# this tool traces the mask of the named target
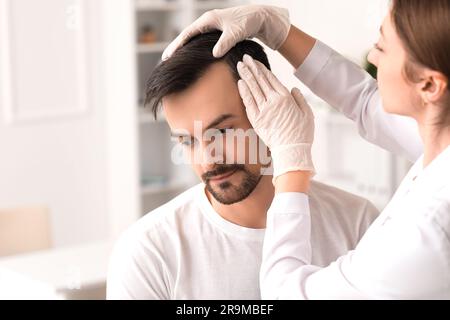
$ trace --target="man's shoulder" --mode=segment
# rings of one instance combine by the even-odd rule
[[[181,223],[183,219],[187,219],[192,218],[193,215],[197,215],[199,211],[197,204],[198,197],[201,196],[200,192],[203,192],[203,184],[197,184],[178,195],[166,203],[158,207],[147,213],[135,222],[122,233],[122,238],[132,238],[136,240],[149,237],[149,235],[157,233],[161,236],[165,232],[177,227],[177,224]],[[168,235],[173,233],[167,232]]]
[[[379,211],[366,199],[357,195],[347,192],[338,188],[314,181],[311,185],[309,196],[312,222],[312,231],[313,245],[316,249],[313,258],[318,265],[325,266],[334,261],[338,257],[354,249],[363,235],[372,223],[379,216]]]
[[[320,211],[328,214],[345,215],[345,217],[366,216],[373,220],[378,216],[379,210],[367,199],[358,195],[345,191],[336,187],[315,181],[312,180],[310,190],[310,198],[311,206],[320,208]]]
[[[128,227],[120,236],[115,243],[109,262],[108,281],[112,287],[115,283],[120,288],[122,279],[131,279],[136,288],[146,287],[138,292],[133,292],[138,296],[142,295],[146,296],[148,288],[153,289],[154,284],[161,285],[160,292],[164,292],[164,283],[163,279],[167,268],[171,268],[177,264],[176,249],[180,242],[179,226],[184,226],[185,222],[198,214],[197,200],[203,190],[201,185],[195,185],[163,205],[151,211]],[[191,225],[199,219],[191,221]]]

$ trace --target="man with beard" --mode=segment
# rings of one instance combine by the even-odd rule
[[[239,43],[222,58],[214,58],[211,52],[221,33],[213,32],[197,36],[179,50],[169,59],[159,64],[152,73],[147,85],[147,99],[156,114],[161,102],[173,137],[177,140],[202,182],[160,207],[144,216],[126,231],[117,242],[111,258],[108,272],[107,299],[260,299],[259,284],[259,271],[261,260],[266,214],[274,196],[270,162],[267,147],[255,141],[237,86],[238,79],[237,64],[246,53],[269,68],[269,63],[262,47],[253,41],[246,40]],[[310,203],[312,219],[311,239],[315,254],[312,258],[314,265],[325,266],[355,247],[367,228],[379,213],[368,201],[335,188],[312,181],[310,191]]]

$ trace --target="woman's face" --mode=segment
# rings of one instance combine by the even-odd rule
[[[420,101],[414,84],[407,80],[403,71],[407,58],[407,54],[399,37],[394,27],[392,19],[389,13],[384,21],[380,30],[380,37],[378,42],[371,51],[367,59],[378,68],[378,84],[384,108],[386,112],[408,116],[418,119],[419,115],[419,111],[417,107],[420,106]]]

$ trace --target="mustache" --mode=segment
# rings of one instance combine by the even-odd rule
[[[218,166],[215,170],[206,172],[207,173],[202,174],[202,179],[205,181],[216,176],[222,175],[231,172],[241,170],[245,171],[245,166],[241,164],[232,164],[228,165],[222,165]]]

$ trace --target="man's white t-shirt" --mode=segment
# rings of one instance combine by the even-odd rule
[[[191,188],[164,205],[145,215],[121,235],[115,246],[109,263],[107,285],[107,299],[245,299],[260,300],[259,277],[264,233],[265,229],[251,229],[234,224],[221,217],[212,207],[205,193],[205,187],[203,183]],[[377,216],[378,211],[369,201],[335,188],[312,181],[309,196],[312,220],[311,237],[314,254],[312,258],[313,265],[326,266],[340,256],[354,248],[368,227]]]

